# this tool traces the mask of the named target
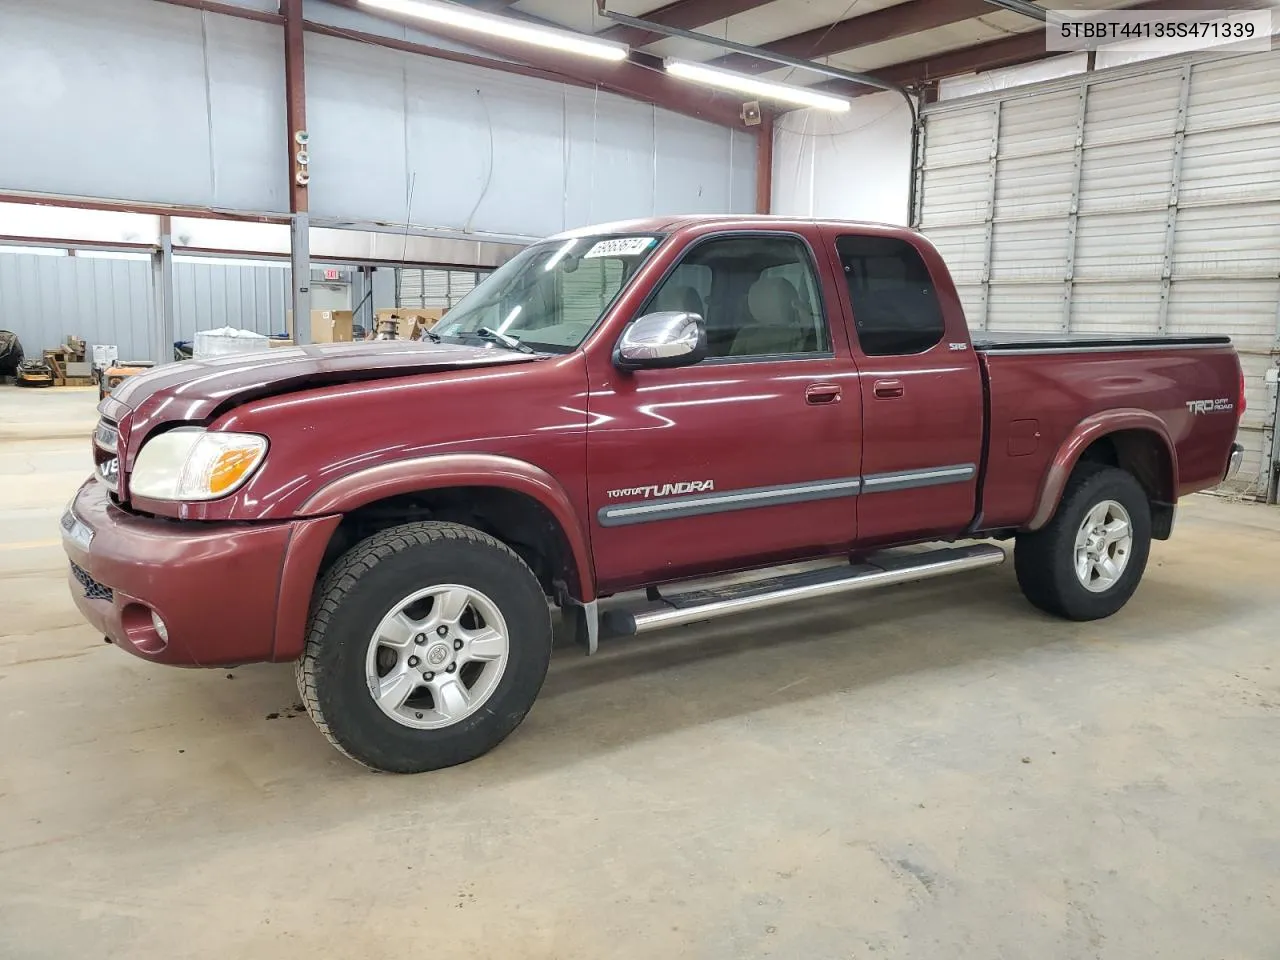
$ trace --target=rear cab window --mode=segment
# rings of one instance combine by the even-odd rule
[[[869,356],[909,355],[925,352],[940,343],[945,333],[944,317],[934,284],[919,250],[902,238],[873,236],[841,236],[836,241],[836,250],[848,290],[857,340],[864,353]]]

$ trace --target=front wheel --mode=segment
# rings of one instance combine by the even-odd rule
[[[552,643],[550,613],[540,585],[525,563],[503,543],[473,528],[451,523],[419,522],[388,529],[356,545],[326,574],[313,609],[304,653],[297,665],[298,689],[313,721],[339,751],[370,767],[387,772],[420,772],[463,763],[488,752],[514,730],[531,707],[546,675]]]
[[[1068,483],[1054,517],[1038,532],[1018,534],[1015,549],[1015,569],[1020,588],[1031,603],[1050,614],[1078,621],[1096,620],[1112,615],[1126,604],[1139,584],[1147,562],[1151,539],[1150,505],[1144,490],[1133,476],[1120,468],[1087,463],[1078,465]]]

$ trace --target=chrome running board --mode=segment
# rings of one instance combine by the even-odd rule
[[[663,595],[651,590],[651,600],[603,611],[601,617],[602,626],[609,634],[625,636],[704,621],[735,614],[761,610],[801,600],[812,600],[849,592],[918,581],[998,565],[1005,561],[1007,554],[999,547],[988,543],[916,553],[880,554],[858,565],[801,572],[731,586]]]

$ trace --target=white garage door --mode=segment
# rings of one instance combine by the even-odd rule
[[[1246,372],[1248,411],[1240,433],[1247,455],[1235,488],[1263,497],[1270,488],[1276,396],[1266,377],[1280,354],[1280,51],[1231,57],[1172,59],[927,106],[918,222],[950,264],[971,323],[975,328],[1105,334],[1218,333],[1232,336]]]

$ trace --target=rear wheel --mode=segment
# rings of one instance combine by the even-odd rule
[[[531,707],[545,677],[553,638],[547,602],[534,575],[518,556],[500,542],[472,528],[450,523],[422,522],[392,528],[363,541],[341,558],[324,579],[312,614],[305,651],[296,668],[299,689],[312,720],[339,750],[369,767],[390,772],[420,772],[465,762],[488,752],[514,730]]]
[[[1054,517],[1039,532],[1018,534],[1015,551],[1015,568],[1019,585],[1029,601],[1044,611],[1070,620],[1085,621],[1108,617],[1123,607],[1138,587],[1147,562],[1151,539],[1150,505],[1144,490],[1132,475],[1116,467],[1087,463],[1078,465],[1068,483]]]

